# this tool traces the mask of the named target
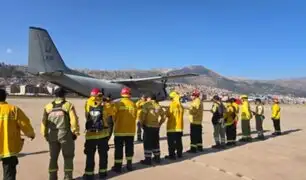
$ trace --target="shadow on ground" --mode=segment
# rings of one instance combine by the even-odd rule
[[[33,155],[42,154],[50,152],[45,150],[43,151],[34,152],[26,153],[20,153],[18,156],[18,158],[21,158],[26,156]]]
[[[255,130],[250,132],[252,133],[250,134],[257,134],[257,131]],[[270,132],[270,130],[265,130],[262,132],[267,133],[265,132]],[[241,136],[242,134],[243,133],[238,133],[237,136]]]
[[[167,136],[163,136],[165,137],[160,137],[160,141],[162,141],[167,140]],[[136,141],[135,140],[134,145],[140,144],[144,143],[142,141],[140,142],[141,141]],[[190,133],[186,133],[188,134],[183,134],[183,137],[188,136],[190,136]],[[110,149],[111,148],[114,148],[114,144],[112,143],[113,144],[109,144]],[[204,134],[204,133],[205,132],[201,133]]]
[[[174,160],[171,160],[163,159],[160,165],[154,165],[154,164],[151,166],[144,165],[139,162],[134,163],[133,165],[134,171],[140,170],[148,168],[153,168],[156,166],[160,166],[167,165],[180,162],[187,160],[191,160],[191,159],[202,155],[220,152],[222,151],[226,151],[226,150],[235,148],[251,143],[257,142],[264,141],[269,139],[279,137],[271,134],[265,136],[265,140],[261,140],[253,139],[253,141],[251,142],[238,142],[236,146],[230,146],[225,149],[221,149],[205,148],[203,152],[195,153],[197,154],[184,153],[182,158]],[[129,173],[126,169],[124,165],[122,171],[124,172],[118,174],[112,171],[108,171],[108,176],[106,179],[117,177],[124,174]],[[297,132],[302,131],[302,129],[295,129],[291,130],[283,131],[281,136],[282,136]],[[74,180],[83,180],[83,177],[78,177]],[[98,175],[96,178],[98,179]],[[186,136],[188,135],[187,133]]]

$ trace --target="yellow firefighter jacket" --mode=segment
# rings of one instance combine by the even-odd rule
[[[108,125],[108,123],[107,119],[110,115],[107,112],[107,111],[104,106],[103,109],[103,114],[102,118],[104,125],[105,129],[101,130],[102,131],[92,132],[86,131],[85,138],[86,140],[95,139],[99,139],[104,138],[109,136],[109,130],[107,129]],[[84,117],[88,117],[89,112],[91,107],[96,107],[101,106],[101,100],[99,98],[91,97],[87,100],[85,107],[85,112],[86,116]]]
[[[200,125],[202,124],[203,114],[203,104],[200,99],[201,98],[197,98],[193,100],[190,107],[189,111],[189,115],[190,123],[193,124]]]
[[[272,117],[271,118],[275,120],[280,120],[280,111],[281,109],[278,103],[274,103],[272,106]]]
[[[105,102],[104,105],[104,109],[106,112],[108,116],[114,116],[115,112],[114,104],[110,102]]]
[[[115,103],[115,115],[113,119],[114,121],[114,136],[135,136],[136,128],[136,117],[137,111],[135,103],[133,101],[126,97],[122,97],[120,101]]]
[[[141,111],[140,112],[140,120],[141,124],[147,127],[152,127],[159,128],[161,124],[165,121],[165,113],[161,106],[153,100],[146,102],[143,106]]]
[[[232,125],[234,123],[236,115],[235,108],[231,103],[227,103],[226,106],[226,113],[224,113],[225,125],[228,126]]]
[[[140,120],[140,111],[142,110],[142,106],[146,103],[146,101],[142,99],[141,99],[136,102],[137,114],[137,120]]]
[[[182,105],[180,101],[180,98],[181,97],[177,96],[173,98],[170,104],[166,114],[167,114],[168,119],[167,124],[167,132],[183,132],[183,120],[184,110]]]
[[[41,126],[41,132],[44,137],[48,137],[49,136],[48,132],[50,127],[51,128],[55,125],[57,129],[60,129],[64,131],[69,131],[70,129],[72,133],[76,135],[80,135],[79,128],[79,123],[74,106],[69,102],[62,98],[56,98],[53,102],[56,104],[62,104],[61,109],[68,115],[66,116],[64,115],[65,118],[61,119],[56,119],[56,116],[53,123],[48,121],[53,117],[49,118],[49,116],[53,109],[53,104],[52,102],[48,104],[44,107],[44,111]]]
[[[0,102],[0,159],[15,156],[22,150],[23,144],[23,140],[21,136],[20,130],[21,131],[25,134],[24,135],[30,138],[34,138],[35,134],[33,128],[29,119],[24,113],[22,110],[17,107],[13,105],[11,105],[6,102]]]
[[[241,120],[248,120],[252,119],[252,112],[251,114],[249,103],[247,101],[243,101],[241,107]]]
[[[235,109],[236,116],[235,119],[236,121],[239,120],[239,111],[240,113],[239,109],[239,105],[235,102],[232,103],[232,104]]]

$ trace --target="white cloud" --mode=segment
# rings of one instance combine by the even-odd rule
[[[10,54],[14,51],[10,48],[7,48],[6,51],[7,54]]]

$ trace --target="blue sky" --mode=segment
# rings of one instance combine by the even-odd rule
[[[0,60],[13,64],[27,64],[28,48],[28,26],[39,26],[47,29],[52,37],[67,65],[74,68],[109,69],[128,69],[135,68],[140,69],[180,67],[190,65],[203,65],[225,76],[245,77],[259,79],[268,79],[290,77],[301,77],[306,76],[306,1],[300,0],[200,0],[89,0],[54,0],[50,1],[36,0],[12,0],[0,2]]]

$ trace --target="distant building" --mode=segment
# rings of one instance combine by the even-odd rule
[[[16,94],[20,93],[20,86],[17,84],[13,84],[6,86],[6,88],[5,88],[7,93],[10,94]]]
[[[20,85],[20,95],[33,94],[37,94],[38,88],[36,86],[32,85]]]

